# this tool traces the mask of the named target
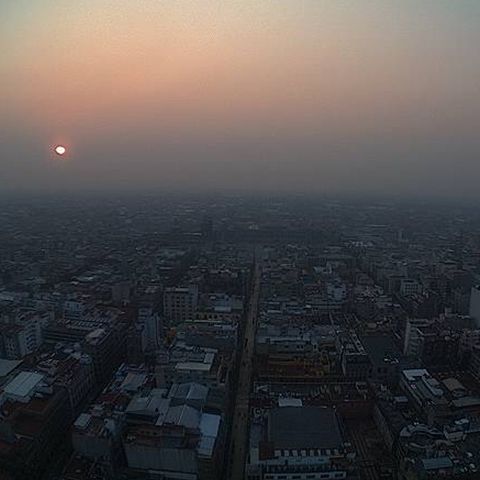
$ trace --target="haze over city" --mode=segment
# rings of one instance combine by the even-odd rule
[[[0,0],[0,480],[480,480],[480,0]]]
[[[430,197],[478,198],[480,101],[480,3],[473,0],[229,1],[209,1],[18,0],[0,4],[1,79],[0,100],[0,188],[5,192],[121,190],[256,192],[331,194],[359,194]],[[51,154],[56,144],[66,145],[67,155],[60,159]]]

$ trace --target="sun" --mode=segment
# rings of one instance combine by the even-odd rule
[[[57,145],[54,149],[54,150],[56,154],[61,156],[65,154],[66,153],[66,149],[65,147],[61,145]]]

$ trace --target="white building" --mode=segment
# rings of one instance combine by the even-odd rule
[[[40,347],[43,342],[43,329],[46,319],[32,312],[21,312],[13,322],[3,323],[0,326],[0,358],[13,359],[20,359],[34,352]]]

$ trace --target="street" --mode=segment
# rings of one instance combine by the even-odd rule
[[[231,462],[229,479],[233,480],[240,480],[244,478],[245,462],[248,446],[249,397],[253,365],[252,366],[254,352],[256,325],[260,287],[261,273],[260,265],[256,264],[253,291],[249,303],[245,331],[243,350],[239,370],[237,393],[235,404],[231,438],[230,453]]]

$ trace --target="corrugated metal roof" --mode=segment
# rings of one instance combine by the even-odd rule
[[[159,395],[150,395],[146,397],[137,396],[132,399],[128,405],[126,411],[127,414],[132,414],[149,415],[153,416],[158,415],[165,414],[169,406],[170,400],[163,398]]]
[[[188,428],[197,428],[200,423],[200,412],[194,408],[187,405],[180,405],[182,406],[170,407],[166,415],[164,423],[186,426]]]
[[[172,386],[168,397],[174,398],[180,400],[203,400],[207,398],[209,388],[205,386],[194,382],[188,382],[190,383],[174,384]]]

